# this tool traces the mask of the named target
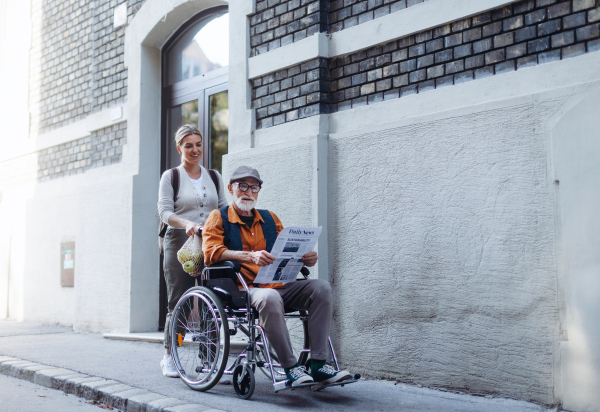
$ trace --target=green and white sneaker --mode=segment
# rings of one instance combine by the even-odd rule
[[[340,371],[336,371],[331,365],[329,365],[324,361],[315,360],[311,360],[311,374],[314,381],[321,384],[321,385],[325,385],[335,383],[352,378],[349,372],[345,370]]]
[[[290,368],[284,368],[287,377],[292,383],[292,387],[295,387],[305,383],[309,383],[313,382],[313,378],[308,374],[306,369],[304,366],[300,366],[297,362],[294,367]]]

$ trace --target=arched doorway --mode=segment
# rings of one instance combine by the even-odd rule
[[[182,124],[196,124],[203,133],[204,154],[202,163],[204,167],[222,171],[222,155],[227,154],[228,146],[229,114],[228,109],[229,19],[228,6],[219,6],[202,11],[193,17],[180,28],[164,46],[161,53],[162,69],[162,88],[161,173],[180,164],[181,160],[174,143],[174,134]],[[167,306],[166,284],[164,280],[161,255],[160,269],[161,273],[160,282],[159,329],[163,329]]]

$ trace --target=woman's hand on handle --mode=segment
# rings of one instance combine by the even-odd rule
[[[202,231],[202,226],[198,224],[192,222],[188,222],[185,227],[186,233],[189,236],[191,236],[195,234],[200,234],[201,229]]]

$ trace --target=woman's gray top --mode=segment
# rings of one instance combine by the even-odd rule
[[[174,214],[181,218],[203,225],[212,210],[228,205],[225,195],[225,188],[221,175],[217,172],[218,181],[220,186],[218,197],[216,188],[207,170],[201,166],[202,186],[200,191],[196,188],[184,167],[181,165],[177,167],[180,174],[180,185],[177,198],[173,203],[173,189],[171,181],[172,173],[170,170],[165,171],[162,176],[160,182],[159,191],[158,210],[161,221],[167,224],[170,216]]]

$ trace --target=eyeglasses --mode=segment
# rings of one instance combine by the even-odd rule
[[[235,182],[233,183],[236,184],[237,184],[239,189],[241,192],[245,192],[250,188],[252,189],[252,193],[257,193],[261,190],[261,186],[259,185],[249,185],[245,183]]]

